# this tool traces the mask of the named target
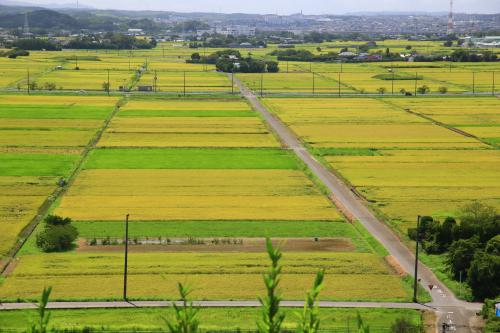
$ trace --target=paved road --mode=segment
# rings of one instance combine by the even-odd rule
[[[276,117],[271,114],[252,91],[247,88],[239,79],[235,78],[234,81],[241,91],[243,95],[250,103],[256,111],[260,113],[281,139],[284,145],[295,152],[295,153],[323,183],[331,192],[337,201],[349,214],[360,222],[389,252],[400,264],[407,273],[413,275],[415,258],[414,254],[405,246],[394,232],[382,222],[367,208],[363,199],[359,197],[340,179],[318,161],[307,151],[293,132]],[[469,326],[469,320],[482,305],[458,300],[450,290],[442,283],[438,279],[432,271],[420,262],[417,270],[421,285],[426,289],[430,285],[434,286],[431,292],[432,301],[429,306],[435,308],[439,318],[439,325],[445,322],[453,327],[449,330],[461,333],[467,333],[471,331],[463,326]]]
[[[53,309],[80,309],[103,308],[127,308],[136,307],[140,308],[145,307],[166,307],[171,306],[174,302],[168,301],[129,301],[131,302],[119,301],[99,302],[49,302],[48,308]],[[410,309],[425,310],[429,308],[424,305],[416,303],[377,302],[338,302],[320,301],[319,306],[323,308],[393,308]],[[194,304],[201,307],[260,307],[259,301],[196,301]],[[0,310],[8,310],[33,309],[37,307],[37,303],[0,303]],[[303,307],[303,301],[284,301],[281,303],[283,307]],[[182,302],[175,302],[180,305]]]

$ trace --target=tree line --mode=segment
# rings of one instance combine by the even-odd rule
[[[429,254],[444,254],[446,258],[446,264],[453,278],[457,281],[461,279],[470,286],[473,296],[477,301],[500,296],[500,217],[495,208],[478,202],[473,202],[462,207],[458,216],[458,221],[452,217],[448,217],[442,222],[435,220],[429,216],[421,216],[419,227],[408,229],[408,235],[410,239],[419,241],[422,245],[424,251]]]
[[[214,64],[217,70],[228,73],[232,72],[253,73],[273,72],[274,73],[279,71],[278,61],[266,61],[259,59],[252,58],[251,56],[246,57],[242,57],[240,51],[232,49],[217,51],[206,56],[201,55],[197,52],[193,53],[190,58],[186,60],[187,63],[208,64]]]

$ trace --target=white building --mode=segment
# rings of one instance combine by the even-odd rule
[[[496,48],[500,47],[500,36],[486,36],[482,38],[466,37],[464,40],[463,46],[465,47],[469,47],[490,48]]]
[[[230,35],[235,36],[254,36],[256,31],[255,27],[244,26],[240,25],[236,25],[232,26],[220,27],[216,28],[216,32],[223,35],[228,36]]]

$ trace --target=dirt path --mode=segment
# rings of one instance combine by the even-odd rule
[[[293,151],[309,168],[331,192],[334,197],[349,214],[356,219],[383,245],[407,273],[413,275],[415,259],[414,255],[401,241],[398,237],[386,224],[379,220],[367,207],[361,198],[355,195],[347,185],[318,161],[302,144],[290,129],[276,117],[270,113],[253,92],[244,85],[239,79],[235,78],[235,83],[252,106],[265,120],[280,138],[284,145]],[[420,284],[428,290],[429,285],[435,286],[430,292],[433,301],[427,305],[436,309],[439,318],[437,323],[441,325],[444,321],[453,328],[449,330],[464,333],[470,333],[469,320],[480,307],[480,304],[470,303],[458,300],[455,296],[435,275],[429,268],[419,262],[418,267],[418,275]]]

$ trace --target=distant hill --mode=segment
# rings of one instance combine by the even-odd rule
[[[28,17],[30,28],[51,29],[57,28],[66,29],[69,27],[76,27],[80,24],[76,19],[69,15],[46,9],[36,9],[38,10],[28,11]],[[25,14],[21,12],[13,13],[4,13],[0,9],[0,27],[7,28],[13,28],[22,27],[24,24]]]

